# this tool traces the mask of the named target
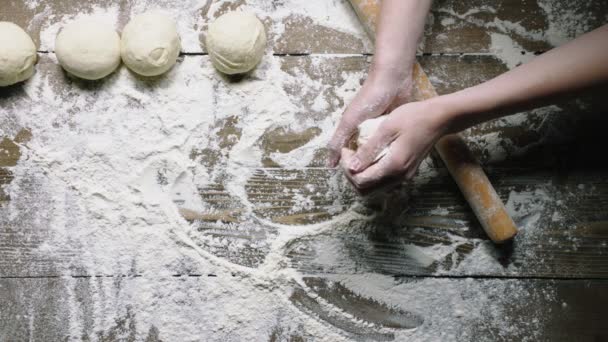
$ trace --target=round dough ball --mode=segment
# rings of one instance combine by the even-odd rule
[[[248,72],[258,64],[263,56],[266,45],[266,37],[264,25],[254,14],[246,12],[229,12],[216,19],[209,27],[206,39],[206,46],[212,62],[215,67],[220,71],[226,74],[236,74]]]
[[[121,45],[121,53],[123,61],[131,70],[138,74],[145,76],[156,76],[164,73],[170,69],[176,62],[181,48],[180,38],[178,34],[175,21],[165,13],[158,11],[154,11],[141,14],[132,19],[125,27],[123,31]]]
[[[80,19],[64,27],[58,35],[55,42],[55,52],[58,60],[62,67],[71,74],[84,79],[91,80],[95,80],[103,78],[113,72],[120,65],[120,38],[116,31],[103,22],[92,20]]]
[[[30,36],[22,29],[18,26],[10,22],[0,22],[0,86],[8,86],[25,80],[32,76],[34,72],[34,65],[37,59],[36,48]]]

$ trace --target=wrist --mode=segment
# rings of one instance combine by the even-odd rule
[[[435,122],[437,130],[442,133],[441,135],[456,133],[466,128],[467,127],[462,127],[460,112],[452,93],[432,98],[427,100],[432,109],[435,117]]]
[[[438,106],[442,108],[442,120],[446,126],[447,133],[456,133],[480,123],[494,118],[500,116],[499,105],[493,98],[492,93],[479,86],[475,86],[435,98],[438,103]]]
[[[391,61],[385,60],[381,60],[375,57],[370,68],[370,76],[375,79],[381,82],[392,83],[401,83],[411,78],[412,74],[414,60],[409,61],[405,61],[402,59]]]

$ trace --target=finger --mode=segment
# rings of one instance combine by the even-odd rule
[[[345,113],[328,144],[329,154],[329,158],[328,165],[331,167],[335,167],[338,163],[340,159],[341,150],[352,136],[355,130],[359,123],[358,120],[346,117],[347,113]]]
[[[352,174],[348,168],[348,165],[350,162],[355,153],[356,152],[352,150],[347,148],[342,148],[341,150],[340,161],[340,165],[343,170],[343,172],[348,181],[356,188],[355,184],[352,181]]]
[[[346,166],[352,157],[356,153],[350,149],[344,148],[341,155],[342,156],[341,163],[346,179],[352,184],[357,193],[363,196],[370,194],[370,193],[387,189],[401,183],[402,177],[398,176],[392,177],[393,176],[386,177],[371,186],[362,188],[357,182],[357,181],[353,179],[353,175]]]
[[[350,162],[355,153],[353,150],[347,148],[343,148],[341,149],[340,160],[340,164],[341,166],[348,175],[350,175],[350,171],[348,169],[348,165]]]
[[[390,181],[397,176],[402,176],[397,171],[398,167],[394,166],[396,162],[391,159],[389,154],[375,163],[359,173],[353,174],[350,178],[355,187],[361,190],[363,190],[376,187],[385,182]]]
[[[388,192],[393,188],[398,187],[402,183],[404,179],[402,175],[395,175],[391,176],[387,176],[376,183],[372,186],[365,188],[360,189],[356,188],[357,193],[363,196],[366,196],[375,193]]]
[[[381,96],[374,101],[373,100],[377,96],[371,96],[372,102],[369,101],[370,97],[360,95],[364,94],[362,90],[346,109],[328,145],[329,153],[329,158],[328,163],[330,167],[335,167],[338,163],[340,159],[341,148],[345,146],[356,130],[358,125],[367,119],[379,116],[383,113],[387,105],[385,103],[388,98]]]
[[[396,131],[392,129],[386,128],[386,124],[384,122],[367,142],[361,146],[359,146],[349,165],[350,172],[357,173],[364,170],[379,159],[378,157],[391,143],[396,137]]]
[[[358,194],[365,195],[367,191],[358,188],[354,181],[352,180],[353,175],[347,167],[355,153],[356,152],[347,148],[342,148],[341,153],[340,165],[342,169],[345,177],[353,187]]]

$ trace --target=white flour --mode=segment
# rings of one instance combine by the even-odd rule
[[[138,332],[147,333],[151,325],[160,328],[161,336],[169,340],[191,339],[205,335],[203,327],[216,339],[226,336],[240,340],[252,340],[261,333],[268,335],[275,325],[303,325],[306,330],[334,341],[338,336],[288,303],[289,284],[300,277],[282,265],[282,246],[298,236],[329,228],[331,224],[298,228],[275,226],[286,233],[272,242],[272,250],[265,263],[256,270],[232,264],[201,249],[188,236],[191,226],[180,216],[171,195],[177,185],[188,191],[187,184],[202,186],[212,181],[219,169],[209,170],[189,158],[191,150],[213,145],[212,124],[236,113],[250,113],[241,116],[242,137],[229,153],[226,165],[230,179],[228,191],[249,207],[244,187],[252,167],[260,167],[259,149],[255,143],[269,127],[285,125],[297,128],[300,122],[325,128],[324,139],[331,133],[329,123],[295,119],[296,109],[284,93],[281,82],[264,82],[269,79],[287,81],[287,75],[280,71],[280,57],[266,56],[251,80],[228,86],[214,71],[206,57],[186,56],[170,73],[153,84],[138,80],[124,68],[93,89],[84,89],[81,84],[65,80],[58,70],[52,73],[39,71],[26,86],[28,112],[18,116],[19,124],[31,130],[34,138],[22,148],[24,162],[13,170],[16,179],[6,190],[13,198],[7,210],[16,216],[24,214],[20,207],[30,205],[31,199],[18,196],[27,190],[21,180],[33,177],[39,184],[38,192],[49,212],[32,213],[35,223],[49,217],[49,238],[38,251],[42,255],[60,255],[63,251],[76,247],[82,251],[74,261],[88,275],[141,274],[145,279],[127,281],[120,297],[100,301],[94,331],[107,329],[113,320],[102,320],[114,301],[131,303],[138,314]],[[85,330],[81,323],[87,314],[80,311],[75,294],[71,296],[70,335],[79,336]],[[218,274],[203,285],[196,279],[177,282],[170,278],[174,273]],[[206,211],[202,203],[191,199],[192,209]],[[168,315],[156,316],[146,314],[162,309]],[[106,292],[92,287],[93,294],[98,296]],[[2,108],[3,117],[13,111]],[[166,322],[157,322],[160,317],[171,318]],[[183,310],[185,301],[193,311]]]
[[[301,64],[293,74],[282,69],[284,58],[267,54],[253,74],[241,82],[230,82],[216,74],[206,56],[184,56],[168,74],[156,80],[141,81],[123,67],[104,81],[90,85],[64,78],[51,52],[43,57],[35,77],[25,84],[25,96],[21,103],[0,108],[0,121],[10,123],[0,128],[0,136],[14,136],[22,126],[31,130],[33,139],[21,146],[22,156],[18,165],[11,170],[16,178],[5,190],[10,194],[9,219],[48,229],[48,240],[37,246],[39,256],[68,255],[68,261],[57,266],[59,274],[128,275],[117,291],[118,278],[92,277],[86,280],[64,277],[68,284],[69,334],[75,340],[86,331],[106,331],[127,313],[126,304],[134,313],[138,341],[154,330],[164,340],[256,340],[281,326],[286,337],[290,331],[304,331],[322,342],[350,339],[312,315],[303,313],[288,300],[293,289],[304,284],[301,274],[288,266],[285,250],[296,239],[325,232],[364,217],[351,209],[323,223],[305,226],[283,226],[255,216],[245,185],[255,169],[262,167],[263,150],[258,143],[266,131],[282,126],[298,131],[317,126],[321,132],[306,144],[287,153],[274,152],[269,157],[281,167],[300,169],[310,164],[319,146],[326,144],[338,119],[364,75],[363,71],[342,72],[340,86],[322,84],[304,72]],[[542,296],[553,298],[553,292],[539,293],[519,281],[422,279],[403,282],[379,274],[364,274],[330,276],[356,293],[422,315],[427,323],[415,331],[398,331],[394,337],[433,340],[474,339],[469,328],[481,321],[498,330],[502,337],[517,335],[516,326],[507,326],[504,321],[519,322],[501,293],[512,292],[511,300],[535,300]],[[205,250],[196,239],[200,232],[181,217],[174,199],[178,192],[183,207],[199,212],[214,212],[210,205],[201,200],[197,188],[223,181],[229,195],[243,206],[247,224],[265,226],[269,241],[252,242],[254,248],[267,243],[269,251],[257,269],[238,265]],[[364,34],[351,10],[344,1],[318,2],[310,1],[250,1],[246,7],[271,23],[270,31],[276,39],[284,30],[282,19],[295,15],[314,18],[315,23],[362,38]],[[185,52],[202,52],[198,37],[207,24],[199,14],[208,2],[196,0],[176,1],[142,1],[128,10],[135,14],[153,7],[168,8],[177,18]],[[91,15],[101,17],[119,30],[125,23],[117,6],[76,9],[73,16],[58,16],[50,4],[29,0],[28,7],[40,10],[42,21],[41,50],[53,50],[54,38],[61,27],[80,16]],[[536,221],[541,213],[558,205],[540,187],[512,192],[506,205],[532,240]],[[492,33],[492,49],[510,68],[522,61],[520,47],[507,36],[512,32],[522,33],[519,27],[495,22],[493,27],[507,27],[500,33]],[[469,256],[454,271],[502,272],[489,244],[478,240]],[[487,153],[487,160],[500,160],[525,149],[491,132],[471,139]],[[425,247],[411,245],[405,252],[424,266],[448,257],[463,241],[455,237],[446,245]],[[234,145],[220,150],[215,124],[237,115],[240,134],[234,136]],[[295,84],[322,94],[330,88],[344,104],[331,97],[316,96],[310,108],[301,108],[301,103],[284,89]],[[222,151],[216,166],[203,163],[202,157],[190,158],[192,151],[208,148]],[[239,253],[245,246],[219,236],[205,241],[232,253]],[[551,21],[551,37],[576,34],[586,26],[563,30],[560,22]],[[332,58],[347,58],[351,55],[312,56],[311,69],[319,71]],[[84,281],[93,299],[92,308],[83,309],[77,294]],[[522,114],[494,122],[499,127],[528,125]],[[297,194],[293,212],[312,207],[311,195]],[[418,179],[432,178],[435,174],[429,159],[423,163]],[[455,16],[461,19],[482,12],[495,13],[493,7],[485,6]],[[207,9],[212,18],[225,2],[215,3]],[[550,108],[531,114],[541,118],[560,108]],[[450,209],[438,207],[429,214],[443,217]],[[524,322],[534,331],[541,330],[543,322]],[[84,325],[85,318],[92,320],[92,330]],[[530,129],[542,130],[545,120]],[[309,191],[316,196],[324,196],[310,186]],[[558,39],[540,37],[554,44]],[[543,6],[548,13],[553,13],[550,5]],[[443,25],[452,25],[455,21],[447,19]],[[307,109],[324,115],[309,115]],[[557,210],[551,218],[560,221]],[[337,198],[335,208],[344,206]],[[329,308],[336,316],[340,310]],[[344,189],[335,183],[333,189]]]
[[[526,27],[520,22],[513,22],[495,17],[493,21],[488,21],[477,15],[498,15],[500,6],[508,7],[508,5],[489,2],[478,7],[469,9],[465,13],[460,13],[449,7],[445,8],[438,8],[437,11],[449,16],[442,20],[442,25],[448,27],[456,25],[463,25],[463,22],[477,26],[487,31],[491,38],[489,50],[505,63],[509,69],[514,67],[531,59],[536,51],[530,51],[522,47],[514,38],[518,38],[546,45],[542,50],[561,45],[606,22],[608,18],[602,16],[594,7],[599,6],[598,3],[578,0],[572,1],[561,1],[539,0],[538,5],[541,11],[534,21],[546,21],[546,27],[531,29]]]
[[[53,51],[55,38],[61,27],[73,20],[83,17],[93,16],[105,19],[120,32],[130,18],[140,13],[154,9],[161,9],[172,14],[176,20],[182,43],[182,51],[189,53],[199,53],[203,51],[201,47],[201,33],[206,32],[208,22],[207,18],[215,18],[225,11],[227,6],[234,6],[235,1],[186,0],[182,1],[158,0],[146,0],[130,2],[122,7],[118,4],[101,7],[99,5],[83,3],[77,8],[70,8],[68,13],[74,13],[70,15],[57,16],[54,3],[46,3],[35,0],[26,0],[27,6],[38,11],[37,19],[32,21],[29,25],[41,25],[40,51]],[[293,1],[271,2],[263,0],[255,0],[239,6],[239,9],[254,12],[266,25],[270,41],[270,45],[284,33],[285,27],[284,21],[288,18],[314,18],[314,24],[331,28],[340,32],[348,33],[359,39],[369,42],[355,14],[346,2],[334,0],[320,3],[312,1]],[[119,16],[128,9],[128,16]],[[66,13],[65,9],[61,9],[61,13]]]
[[[527,62],[532,59],[534,55],[520,46],[507,35],[498,33],[491,33],[491,46],[490,51],[498,56],[506,65],[510,69]]]

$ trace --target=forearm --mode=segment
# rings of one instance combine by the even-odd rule
[[[411,72],[408,67],[414,64],[417,46],[423,34],[426,18],[433,0],[418,0],[414,1],[392,0],[384,0],[382,4],[378,26],[376,32],[376,46],[373,67],[377,69],[381,69],[393,73]]]
[[[479,85],[451,94],[437,98],[438,103],[447,108],[445,120],[451,132],[458,131],[487,120],[529,109],[559,96],[601,83],[608,82],[608,25],[605,25],[566,44],[537,57],[531,61],[493,79]]]

